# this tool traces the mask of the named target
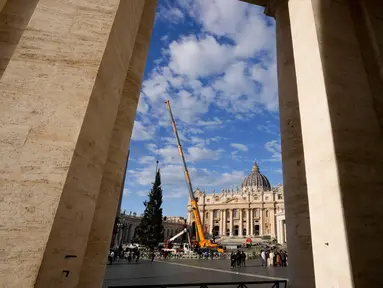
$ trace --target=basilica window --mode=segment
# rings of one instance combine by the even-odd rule
[[[243,217],[246,218],[246,211],[243,211]],[[245,233],[245,235],[246,235],[246,234]]]
[[[233,217],[236,218],[239,216],[238,213],[238,209],[233,209]]]
[[[208,199],[206,199],[207,202],[211,202],[210,201],[209,197]]]
[[[255,208],[254,211],[254,217],[258,218],[259,216],[259,209]]]
[[[210,217],[209,216],[209,213],[207,211],[206,213],[206,218]]]
[[[265,215],[267,217],[269,217],[269,212],[270,211],[266,210]]]
[[[213,215],[214,213],[214,218],[218,218],[219,216],[219,210],[214,210]]]
[[[282,200],[282,194],[278,194],[278,200]]]

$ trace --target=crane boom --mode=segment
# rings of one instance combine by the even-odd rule
[[[188,187],[190,199],[196,226],[199,240],[200,242],[205,243],[206,241],[201,222],[200,215],[196,199],[195,199],[187,167],[182,148],[178,134],[176,126],[169,101],[165,101],[166,104],[169,112],[173,129],[177,142],[179,153],[181,157],[183,163],[185,176]]]

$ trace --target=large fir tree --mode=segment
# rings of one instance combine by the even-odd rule
[[[152,248],[158,246],[158,244],[164,240],[164,230],[162,220],[163,220],[162,211],[162,194],[161,181],[160,170],[158,169],[156,173],[155,181],[153,184],[152,190],[149,194],[149,200],[144,202],[145,208],[144,215],[137,229],[136,235],[139,243]]]

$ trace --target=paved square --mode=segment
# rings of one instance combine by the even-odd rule
[[[103,288],[111,286],[138,285],[195,283],[208,282],[257,281],[279,279],[287,279],[287,268],[277,267],[261,267],[259,260],[249,260],[246,267],[236,268],[231,268],[228,260],[208,260],[204,259],[198,260],[161,260],[151,263],[149,261],[143,260],[138,263],[116,263],[107,266]],[[253,285],[248,287],[261,287],[259,288],[273,287],[270,284],[266,285]],[[232,286],[222,286],[226,288]]]

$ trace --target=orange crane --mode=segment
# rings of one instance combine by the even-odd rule
[[[169,101],[165,101],[169,112],[173,129],[177,142],[179,153],[181,157],[183,163],[185,176],[188,187],[190,200],[196,227],[197,232],[197,236],[199,247],[217,250],[219,252],[223,252],[223,249],[217,244],[212,242],[208,239],[205,238],[204,232],[202,227],[200,215],[197,202],[194,195],[187,167],[182,148],[178,134],[176,126]]]

